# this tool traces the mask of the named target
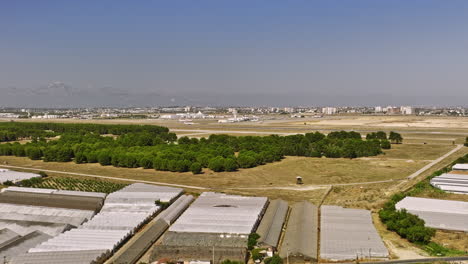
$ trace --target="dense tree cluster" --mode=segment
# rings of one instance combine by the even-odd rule
[[[15,141],[24,138],[29,138],[52,137],[66,133],[91,133],[105,135],[103,134],[121,135],[131,133],[146,132],[156,134],[167,134],[165,135],[175,141],[176,137],[175,134],[169,133],[168,128],[159,126],[149,125],[109,125],[99,124],[59,123],[44,123],[22,122],[0,122],[0,142]]]
[[[362,140],[360,133],[342,131],[332,132],[327,136],[318,132],[301,135],[282,136],[274,135],[264,137],[256,136],[237,137],[225,135],[213,135],[201,139],[182,137],[177,140],[175,134],[169,133],[167,128],[133,125],[129,126],[113,125],[80,124],[68,127],[76,124],[59,124],[35,123],[26,123],[36,129],[57,129],[52,132],[60,131],[60,137],[55,140],[48,141],[43,138],[34,138],[30,143],[22,144],[17,142],[13,143],[0,144],[0,155],[24,156],[34,160],[43,160],[47,162],[52,162],[99,163],[104,166],[111,165],[117,167],[156,169],[162,171],[202,173],[203,168],[208,168],[216,172],[229,171],[235,171],[239,168],[251,168],[256,166],[281,160],[285,155],[293,156],[341,158],[354,158],[381,154],[385,141],[377,139]],[[17,125],[23,123],[13,123]]]

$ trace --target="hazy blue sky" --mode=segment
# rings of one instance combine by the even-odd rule
[[[218,104],[323,105],[327,104],[350,105],[403,104],[423,105],[434,104],[445,105],[468,104],[468,1],[445,0],[333,1],[329,0],[317,1],[240,1],[176,1],[23,1],[0,1],[0,105],[68,105],[73,101],[76,105],[149,104]]]

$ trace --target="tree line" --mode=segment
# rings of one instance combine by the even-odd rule
[[[0,122],[0,142],[15,141],[19,139],[25,139],[55,137],[55,136],[67,133],[79,133],[83,134],[88,133],[93,133],[103,135],[107,134],[116,135],[121,135],[129,133],[147,132],[157,134],[170,134],[168,136],[173,138],[174,141],[177,137],[173,133],[169,133],[169,129],[165,127],[152,125],[137,125],[105,124],[91,124],[69,123],[45,123],[23,122]]]
[[[80,130],[71,132],[69,125],[75,124],[64,124],[67,128],[62,128],[58,139],[47,141],[44,137],[37,138],[33,137],[31,142],[25,144],[15,143],[0,144],[0,155],[10,155],[28,157],[33,160],[43,160],[47,162],[52,162],[99,163],[104,166],[109,166],[133,168],[140,167],[162,171],[202,173],[203,168],[208,168],[216,172],[229,171],[235,171],[240,168],[250,168],[280,160],[285,156],[321,157],[338,158],[353,158],[378,155],[382,153],[382,148],[388,148],[386,139],[369,139],[363,140],[359,133],[342,131],[332,132],[327,135],[318,132],[286,136],[271,135],[263,137],[257,136],[246,136],[238,137],[226,135],[211,135],[207,138],[200,139],[184,137],[177,139],[174,133],[169,133],[167,128],[131,125],[111,125],[79,124],[74,128]],[[53,123],[49,126],[40,127],[50,129],[61,125]],[[112,132],[118,136],[108,136]]]

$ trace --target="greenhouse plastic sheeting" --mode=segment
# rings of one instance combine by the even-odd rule
[[[286,216],[289,207],[287,202],[278,199],[270,202],[266,211],[257,229],[256,233],[260,235],[260,237],[258,240],[259,244],[277,247],[279,239]]]
[[[468,194],[468,174],[443,174],[439,176],[438,176],[430,180],[431,185],[435,187],[448,192],[464,194]]]
[[[352,260],[358,258],[372,259],[375,258],[388,258],[389,254],[373,224],[370,211],[358,209],[349,209],[336,206],[322,206],[321,211],[320,255],[321,258],[336,261]]]
[[[40,193],[55,194],[60,195],[79,196],[86,197],[105,198],[106,194],[105,193],[93,192],[75,191],[61,190],[52,189],[38,188],[18,187],[12,186],[1,190],[3,191],[1,192],[21,192]]]
[[[419,216],[419,217],[425,221],[427,226],[439,229],[462,231],[468,232],[468,202],[467,202],[433,199],[412,197],[406,197],[395,205],[397,210],[405,209],[409,212]]]
[[[40,175],[32,173],[28,173],[22,172],[13,171],[5,169],[0,169],[0,183],[3,183],[7,181],[10,181],[14,183],[24,180],[33,178],[37,177],[41,177]]]
[[[150,219],[160,208],[154,202],[162,198],[170,201],[178,197],[183,190],[176,188],[163,187],[144,184],[132,184],[107,196],[101,211],[78,228],[61,234],[38,246],[29,250],[29,252],[56,252],[69,251],[92,250],[101,250],[104,252],[110,252],[114,250],[118,247],[140,227]],[[160,189],[163,193],[157,193]]]
[[[265,208],[268,199],[264,197],[246,197],[234,195],[229,195],[217,193],[203,193],[182,215],[168,230],[175,232],[192,232],[215,233],[250,234],[258,222]]]

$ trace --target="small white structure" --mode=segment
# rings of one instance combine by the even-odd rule
[[[14,183],[20,182],[20,181],[37,177],[40,177],[40,175],[32,173],[28,173],[22,172],[13,171],[6,169],[0,169],[0,183],[4,183],[8,181],[10,181]]]
[[[468,164],[455,164],[452,168],[452,170],[457,171],[464,171],[468,172]]]

